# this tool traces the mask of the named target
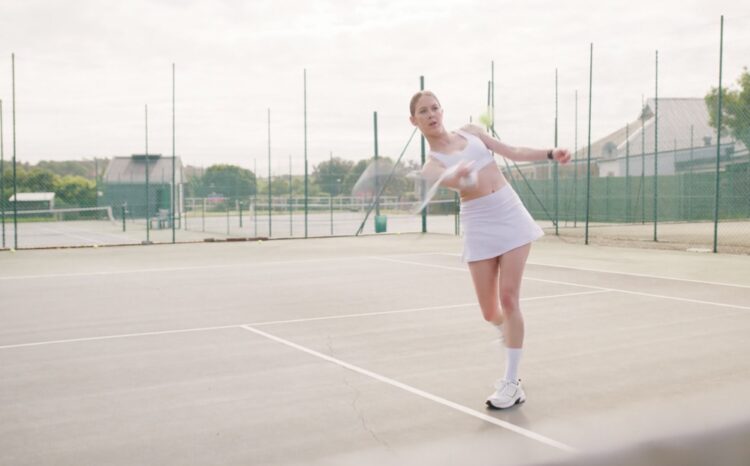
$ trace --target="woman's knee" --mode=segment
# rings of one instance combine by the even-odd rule
[[[491,304],[480,304],[480,308],[485,321],[495,323],[498,319],[500,314],[500,310],[498,305],[496,302]]]
[[[510,314],[508,313],[518,312],[520,308],[520,304],[519,295],[518,291],[514,289],[502,289],[500,293],[500,303],[502,308],[505,315]]]

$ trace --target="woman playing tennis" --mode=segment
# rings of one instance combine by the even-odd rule
[[[506,348],[506,364],[504,376],[495,383],[495,391],[486,400],[488,407],[502,409],[525,401],[526,396],[521,386],[518,371],[524,339],[524,324],[519,301],[523,271],[533,241],[543,236],[543,231],[534,221],[495,163],[492,151],[511,160],[527,162],[550,159],[565,164],[571,159],[568,149],[533,149],[509,146],[490,136],[480,126],[468,125],[457,131],[447,132],[443,125],[443,109],[434,93],[420,90],[410,101],[411,123],[417,127],[427,140],[430,150],[429,159],[423,167],[422,174],[426,179],[440,180],[441,185],[459,192],[461,201],[461,221],[464,238],[463,260],[468,264],[477,297],[484,319],[496,327]]]

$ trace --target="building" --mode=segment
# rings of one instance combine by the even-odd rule
[[[658,175],[670,175],[716,171],[717,132],[709,123],[708,111],[704,98],[659,98],[658,103],[658,125],[655,125],[656,99],[648,99],[636,120],[591,143],[591,177],[653,176],[656,156]],[[727,132],[723,132],[720,151],[721,155],[720,165],[722,170],[729,166],[750,161],[748,150],[742,143],[731,138]],[[559,167],[559,177],[572,179],[574,169],[579,179],[586,176],[587,169],[588,146],[584,145],[573,155],[573,163]],[[518,168],[527,179],[545,180],[553,177],[553,163],[539,163],[519,164]],[[658,135],[658,151],[655,156],[654,149],[657,142]]]
[[[18,193],[8,198],[12,209],[12,207],[15,202],[17,210],[52,210],[55,206],[55,193],[51,192],[34,192],[30,193]]]
[[[158,154],[141,155],[136,154],[129,157],[114,157],[107,167],[102,180],[101,195],[99,199],[100,205],[112,207],[115,216],[119,217],[124,207],[130,217],[145,219],[148,205],[148,213],[150,217],[166,217],[171,210],[172,198],[172,182],[173,178],[172,169],[173,162],[172,157],[163,157]],[[181,160],[178,156],[174,161],[175,169],[174,177],[175,183],[175,216],[179,218],[184,209],[184,191],[183,168]]]
[[[593,143],[591,149],[592,162],[596,160],[599,176],[653,176],[656,157],[658,175],[672,175],[688,172],[714,171],[716,167],[717,145],[717,132],[709,123],[708,111],[704,98],[659,98],[658,103],[658,125],[655,116],[657,102],[649,98],[639,118]],[[743,144],[723,134],[720,142],[721,166],[748,161],[748,151]],[[587,151],[586,146],[577,153],[578,158],[585,160]],[[655,144],[659,145],[655,155]]]

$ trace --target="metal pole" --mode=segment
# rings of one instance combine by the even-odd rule
[[[590,167],[591,163],[591,119],[592,97],[593,62],[593,42],[590,45],[590,63],[589,86],[588,136],[587,159],[587,179],[586,202],[585,238],[585,244],[588,245],[589,241],[589,227],[590,207],[591,171]]]
[[[625,192],[625,221],[626,223],[630,221],[630,180],[629,139],[629,123],[626,123],[626,154],[625,159],[626,169]]]
[[[426,159],[426,146],[425,139],[422,134],[420,138],[421,143],[421,147],[420,158],[421,166],[424,166]],[[422,233],[427,233],[427,207],[421,211],[421,229]],[[424,85],[425,83],[424,76],[420,76],[420,90],[424,90]],[[423,191],[427,188],[424,186],[424,182],[423,183],[422,189]]]
[[[306,68],[303,71],[303,105],[304,113],[303,117],[304,123],[304,229],[305,233],[303,237],[308,238],[308,182],[307,137],[307,96],[306,73]]]
[[[554,179],[555,212],[555,234],[559,236],[559,176],[558,163],[553,163]],[[557,147],[558,143],[558,70],[556,67],[555,72],[555,109],[554,132],[554,147]]]
[[[653,208],[654,230],[653,240],[658,241],[657,231],[658,221],[658,50],[656,50],[655,61],[655,104],[654,127],[654,182],[654,204]]]
[[[289,203],[290,225],[290,237],[293,236],[293,200],[292,177],[292,156],[290,153],[289,158]]]
[[[577,226],[577,185],[578,159],[577,155],[578,129],[578,92],[576,88],[575,93],[575,113],[574,136],[574,157],[573,166],[574,170],[573,175],[573,187],[574,191],[573,195],[574,203],[574,213],[573,218],[574,228],[578,227]]]
[[[272,236],[272,194],[271,163],[271,143],[270,120],[270,108],[268,108],[268,237],[271,238]]]
[[[145,108],[145,185],[146,189],[145,192],[146,200],[145,198],[146,206],[146,228],[147,234],[146,243],[150,242],[150,210],[149,187],[149,165],[148,142],[148,107],[146,103]]]
[[[334,234],[333,213],[334,209],[333,208],[333,196],[331,193],[329,196],[330,220],[330,233],[332,237]]]
[[[494,132],[495,112],[495,100],[494,95],[495,97],[494,89],[495,91],[495,86],[494,59],[491,62],[491,83],[489,91],[491,92],[489,93],[490,99],[489,104],[491,107],[491,116],[492,124],[491,126]]]
[[[694,188],[693,183],[694,143],[694,125],[691,124],[690,151],[690,159],[689,180],[688,184],[689,188],[689,192],[688,207],[689,217],[692,221],[693,213],[693,202]]]
[[[176,160],[175,143],[176,139],[175,132],[175,65],[173,62],[172,67],[172,178],[171,215],[172,237],[172,243],[176,243],[176,224],[175,220],[177,203],[176,202]]]
[[[721,18],[720,35],[720,52],[719,75],[718,102],[717,125],[717,149],[716,162],[715,185],[714,227],[713,246],[713,252],[718,253],[718,230],[719,214],[720,166],[720,154],[721,138],[722,116],[722,104],[723,98],[722,93],[723,49],[723,40],[724,18],[722,14]]]
[[[17,158],[16,145],[16,109],[15,86],[15,58],[13,53],[12,55],[12,124],[13,146],[13,165],[12,163],[13,171],[13,213],[14,235],[14,249],[18,249],[18,236],[17,213],[17,173],[16,162]]]
[[[98,164],[98,158],[94,157],[95,170],[94,174],[95,182],[96,203],[98,207],[98,195],[100,186],[99,185],[99,178],[98,173],[99,175]]]
[[[377,193],[379,192],[378,167],[378,159],[379,155],[378,150],[378,125],[377,110],[373,114],[374,136],[374,150],[375,186],[374,192]],[[375,212],[376,218],[380,216],[379,198],[375,200]]]
[[[5,220],[5,203],[4,180],[4,145],[3,134],[2,99],[0,99],[0,216],[2,227],[2,247],[5,248],[6,241]]]
[[[491,79],[488,83],[487,96],[488,113],[491,114],[491,123],[487,130],[492,136],[499,139],[494,127],[495,120],[494,99],[494,61],[491,61]],[[518,189],[512,169],[509,165],[507,159],[503,158],[509,178],[510,183],[520,196],[521,194],[520,189]],[[548,214],[543,204],[536,195],[523,174],[514,162],[514,165],[530,190],[541,206],[548,218],[552,221],[552,216]],[[494,159],[495,152],[491,152]]]
[[[642,224],[645,224],[645,104],[642,97],[641,129],[641,142],[642,140],[641,149],[641,180],[639,190],[642,193],[641,198],[641,210]]]
[[[255,178],[255,191],[253,195],[253,213],[254,233],[254,237],[257,237],[257,201],[258,185],[257,180],[258,182],[257,169],[257,160],[258,159],[254,158],[254,168],[253,170]]]

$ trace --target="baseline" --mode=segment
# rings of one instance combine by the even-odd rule
[[[70,343],[96,341],[125,338],[162,335],[220,330],[235,328],[240,328],[245,325],[263,326],[331,320],[390,315],[426,311],[431,311],[476,306],[476,302],[468,303],[393,310],[354,314],[334,315],[306,318],[271,321],[227,325],[158,331],[110,335],[45,341],[5,345],[0,346],[0,350]],[[596,291],[582,292],[522,298],[521,301],[541,300],[601,293],[605,291],[596,290]]]
[[[98,271],[44,274],[8,276],[0,276],[0,281],[25,280],[55,278],[68,278],[94,276],[123,275],[132,274],[155,273],[208,270],[250,267],[277,266],[281,266],[322,262],[353,261],[372,258],[370,256],[349,256],[345,257],[325,257],[310,259],[281,261],[247,262],[231,264],[220,264],[174,267],[147,268],[141,269]],[[435,252],[419,253],[399,254],[385,257],[392,257],[433,255],[440,254]]]

